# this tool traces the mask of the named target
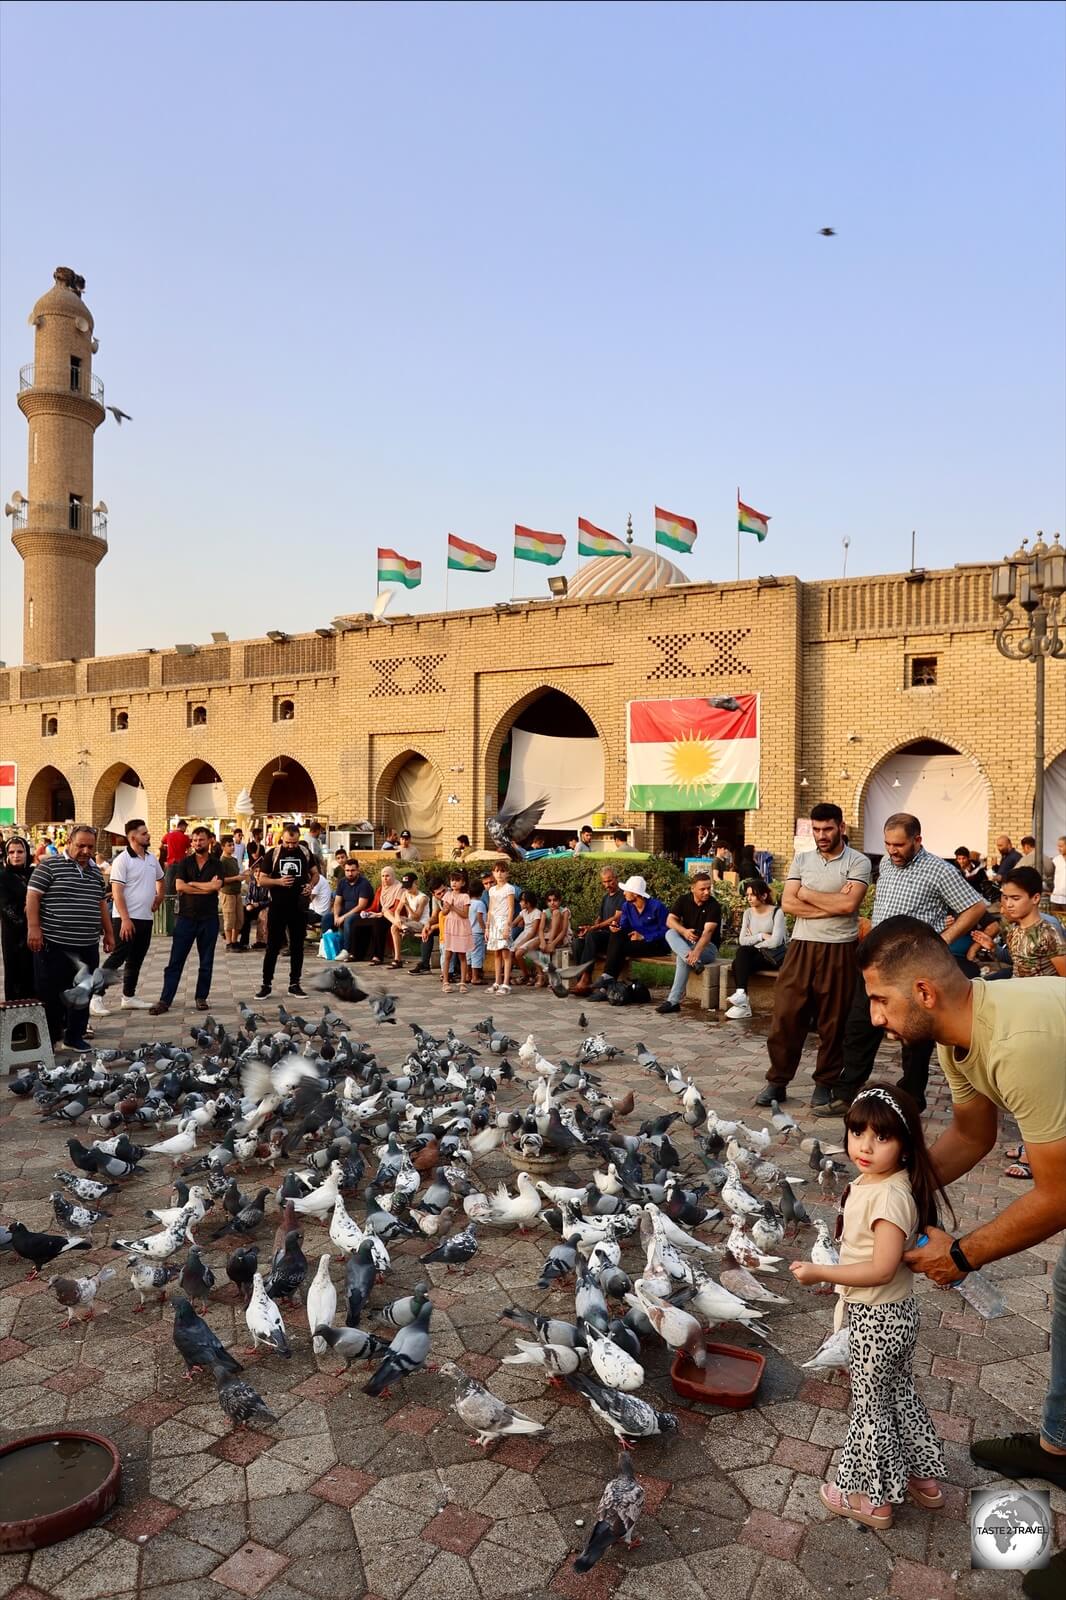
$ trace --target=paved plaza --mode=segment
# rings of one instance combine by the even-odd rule
[[[231,1594],[274,1600],[364,1596],[390,1600],[546,1600],[550,1595],[628,1600],[803,1600],[897,1596],[918,1600],[1019,1593],[1019,1577],[971,1570],[966,1493],[990,1477],[970,1464],[969,1439],[1035,1425],[1048,1373],[1048,1293],[1057,1240],[991,1269],[1011,1312],[986,1326],[957,1295],[918,1281],[923,1317],[917,1363],[920,1387],[947,1446],[947,1506],[938,1514],[900,1507],[893,1530],[879,1534],[827,1516],[816,1495],[847,1426],[848,1385],[799,1370],[829,1330],[833,1301],[796,1285],[787,1271],[769,1282],[790,1304],[770,1311],[766,1374],[756,1407],[739,1413],[689,1405],[672,1394],[664,1346],[646,1342],[647,1391],[681,1420],[675,1437],[637,1445],[633,1459],[647,1496],[639,1549],[613,1551],[585,1577],[571,1570],[615,1461],[613,1442],[580,1399],[524,1367],[500,1366],[516,1336],[497,1319],[507,1304],[572,1316],[572,1286],[546,1293],[534,1287],[552,1236],[545,1227],[527,1237],[487,1228],[468,1276],[418,1264],[422,1240],[393,1248],[393,1269],[373,1304],[410,1290],[427,1271],[433,1279],[433,1359],[451,1358],[546,1426],[546,1433],[477,1450],[450,1407],[453,1384],[438,1373],[420,1372],[383,1400],[361,1394],[369,1369],[312,1354],[303,1310],[284,1312],[294,1357],[240,1356],[279,1421],[270,1431],[232,1430],[204,1377],[186,1383],[167,1306],[136,1315],[126,1272],[100,1292],[97,1320],[62,1334],[55,1297],[10,1254],[0,1257],[0,1443],[53,1426],[83,1426],[113,1438],[124,1457],[121,1504],[99,1527],[37,1554],[0,1556],[0,1594],[9,1600],[194,1599]],[[649,1010],[588,1006],[589,1020],[627,1053],[602,1071],[611,1089],[635,1088],[638,1118],[674,1107],[660,1080],[641,1073],[632,1053],[639,1039],[692,1075],[711,1108],[748,1115],[765,1070],[764,1025],[709,1022],[696,1010],[662,1019]],[[356,1038],[371,1038],[389,1067],[403,1059],[412,1019],[441,1034],[449,1023],[464,1036],[487,1011],[520,1040],[531,1030],[547,1057],[577,1054],[580,1004],[527,988],[500,999],[483,990],[443,996],[435,979],[395,974],[401,1025],[376,1029],[365,1007],[343,1008]],[[56,1169],[69,1166],[66,1128],[40,1124],[35,1105],[6,1094],[0,1104],[0,1216],[43,1230],[54,1226],[48,1196]],[[108,1235],[141,1235],[145,1208],[163,1203],[169,1180],[162,1173],[125,1184],[110,1223],[93,1231],[99,1247],[71,1259],[73,1269],[124,1259],[107,1248]],[[997,1152],[952,1191],[963,1229],[991,1216],[1017,1194]],[[192,985],[187,977],[180,1006],[161,1019],[127,1012],[96,1021],[96,1043],[189,1037]],[[230,1024],[259,983],[259,957],[219,951],[211,1009]],[[249,1336],[224,1274],[206,1315],[227,1346],[244,1347]],[[791,1109],[807,1133],[827,1129],[808,1120],[810,1063],[805,1056]],[[929,1118],[933,1134],[949,1116],[948,1092],[934,1069]],[[155,999],[167,944],[157,939],[140,991]],[[500,1152],[477,1167],[485,1184],[514,1175]],[[312,1269],[329,1236],[310,1222],[304,1240]],[[1066,1495],[1053,1490],[1058,1546],[1066,1542]],[[273,1205],[259,1240],[265,1258],[274,1232]],[[796,1149],[777,1158],[803,1172],[807,1159]],[[805,1203],[835,1210],[810,1184]],[[678,1139],[687,1171],[692,1144],[686,1129]],[[224,1264],[224,1240],[208,1256],[216,1270]],[[744,1345],[756,1342],[733,1327],[723,1337]],[[519,1092],[505,1087],[500,1105],[520,1104]],[[622,1263],[632,1269],[640,1253],[627,1244]],[[293,1003],[310,1016],[317,1000]]]

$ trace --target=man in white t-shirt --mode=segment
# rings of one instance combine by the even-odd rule
[[[1050,900],[1050,909],[1061,921],[1066,922],[1066,835],[1058,838],[1056,854],[1052,858],[1053,873]]]
[[[115,948],[104,964],[108,969],[124,968],[121,1009],[148,1009],[151,1003],[137,997],[136,990],[140,972],[151,941],[154,913],[164,898],[164,874],[157,858],[149,853],[150,833],[143,819],[132,819],[125,824],[126,848],[111,863],[110,882],[112,893]],[[95,996],[89,1006],[93,1015],[109,1015],[102,996]]]

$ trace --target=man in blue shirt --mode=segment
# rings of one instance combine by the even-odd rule
[[[364,958],[369,945],[369,933],[361,913],[368,909],[373,899],[373,889],[368,879],[361,873],[357,858],[348,857],[344,865],[344,876],[338,883],[333,903],[333,924],[344,940],[345,949],[340,959],[349,961]]]
[[[625,963],[632,958],[643,959],[670,953],[666,939],[668,910],[663,902],[650,895],[644,877],[632,876],[622,883],[623,902],[617,931],[612,932],[608,941],[602,983],[619,976]]]

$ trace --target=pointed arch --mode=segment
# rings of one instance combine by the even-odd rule
[[[23,816],[26,827],[58,822],[68,822],[76,819],[76,809],[73,787],[63,772],[53,765],[46,765],[39,770],[29,784],[23,809]]]
[[[168,822],[173,817],[184,817],[191,811],[199,815],[200,811],[190,797],[192,790],[198,786],[221,785],[223,780],[215,767],[201,758],[197,757],[184,763],[173,776],[168,785],[166,803],[166,817]],[[209,814],[216,814],[213,808]],[[219,807],[223,812],[227,807]]]
[[[317,813],[318,808],[318,789],[308,769],[295,758],[287,755],[277,755],[261,768],[250,787],[254,815],[299,813],[304,815]]]
[[[126,814],[148,817],[149,803],[139,776],[126,762],[117,762],[110,765],[99,778],[94,788],[90,820],[100,833],[108,831],[108,823],[126,820]],[[128,812],[128,803],[135,807]],[[118,831],[115,837],[123,837]],[[118,794],[121,786],[124,793]]]
[[[892,810],[911,812],[920,819],[925,847],[948,858],[959,843],[983,849],[989,833],[993,787],[980,760],[957,741],[948,742],[939,733],[921,730],[908,739],[892,741],[866,770],[857,789],[856,806],[858,847],[876,855],[884,848],[878,830]],[[877,837],[867,838],[868,820],[878,831]],[[892,771],[892,784],[887,783],[887,772]]]
[[[444,781],[438,765],[423,749],[410,745],[388,761],[376,783],[374,793],[374,818],[384,826],[392,825],[400,831],[406,828],[412,835],[412,841],[423,856],[433,856],[439,848],[443,824]]]
[[[548,679],[518,699],[498,718],[485,743],[482,759],[482,780],[486,811],[491,815],[508,788],[509,766],[506,754],[513,732],[516,728],[558,739],[585,738],[596,741],[606,780],[607,742],[590,706],[572,688]],[[602,793],[596,797],[601,807],[606,795]],[[542,716],[536,716],[538,706],[542,709]],[[529,728],[522,728],[523,722],[529,723]]]

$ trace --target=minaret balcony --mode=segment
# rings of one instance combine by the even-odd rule
[[[108,540],[108,519],[106,511],[88,510],[79,501],[64,505],[23,500],[12,512],[12,535],[22,532],[49,534],[79,534],[98,540],[106,547]]]
[[[80,366],[44,365],[29,362],[20,369],[19,380],[19,394],[27,390],[60,394],[73,394],[104,410],[104,383],[96,374],[86,373]]]

